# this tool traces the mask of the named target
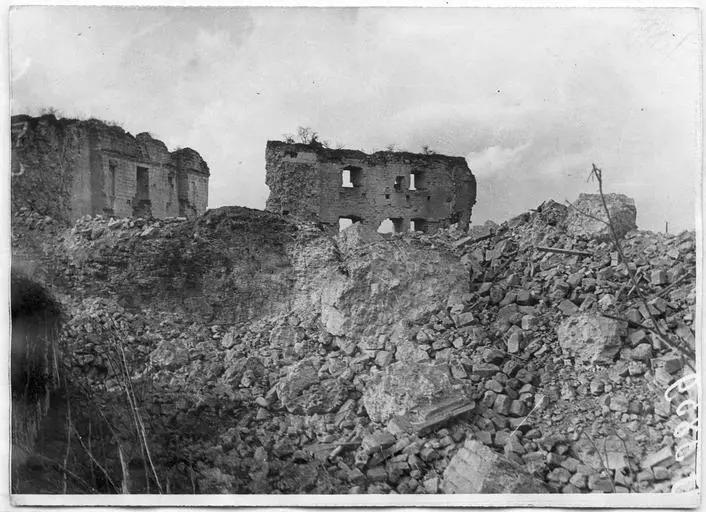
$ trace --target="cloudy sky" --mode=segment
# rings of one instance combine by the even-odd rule
[[[478,198],[472,222],[501,221],[552,198],[560,202],[596,188],[585,180],[593,162],[604,170],[607,191],[626,193],[636,199],[639,227],[662,231],[667,220],[671,231],[694,228],[696,191],[700,174],[700,28],[696,9],[662,9],[298,8],[116,8],[17,7],[10,16],[12,113],[36,114],[50,106],[71,117],[96,117],[118,123],[133,134],[148,130],[171,148],[190,146],[200,152],[211,168],[209,207],[235,204],[263,209],[269,191],[265,184],[264,151],[267,139],[280,139],[301,125],[314,127],[324,140],[369,152],[394,143],[401,149],[419,151],[424,144],[443,154],[465,156],[478,181]]]

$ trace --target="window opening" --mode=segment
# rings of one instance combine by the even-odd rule
[[[341,172],[341,178],[342,188],[355,188],[361,186],[362,178],[362,168],[350,165],[343,168]]]
[[[378,228],[377,232],[383,234],[387,234],[398,233],[402,231],[402,226],[403,222],[402,218],[388,218],[383,220]]]
[[[117,165],[115,161],[109,161],[109,169],[111,188],[110,186],[111,192],[111,196],[114,200],[116,193],[116,171]]]
[[[148,168],[144,167],[136,166],[136,192],[132,203],[133,207],[133,215],[140,217],[144,216],[149,217],[151,214],[151,204],[149,190],[150,185]]]
[[[349,227],[353,224],[357,222],[361,222],[363,220],[359,217],[355,216],[340,216],[339,219],[339,232]]]
[[[425,174],[421,171],[414,171],[410,173],[410,185],[409,190],[421,190],[425,189],[426,185]]]
[[[425,232],[427,231],[428,225],[426,220],[421,218],[414,218],[410,220],[410,231]]]
[[[149,173],[147,168],[141,167],[138,166],[136,170],[136,195],[135,197],[137,201],[149,200]]]
[[[351,174],[349,170],[343,170],[342,173],[342,187],[345,188],[353,188],[354,186],[351,180]]]

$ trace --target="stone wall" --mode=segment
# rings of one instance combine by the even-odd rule
[[[205,165],[199,154],[195,151],[189,148],[185,148],[172,153],[172,161],[181,172],[178,175],[178,204],[180,216],[192,217],[205,211],[207,207],[208,187],[208,175],[201,171],[202,165]]]
[[[415,231],[432,231],[458,221],[462,228],[467,227],[476,197],[476,182],[464,158],[401,152],[377,152],[371,155],[352,150],[330,150],[317,145],[291,144],[268,140],[266,151],[266,182],[271,191],[266,208],[271,211],[322,223],[332,229],[337,226],[341,217],[364,223],[376,228],[387,218],[395,224],[395,231],[409,231],[413,222]]]
[[[51,114],[37,118],[16,115],[12,119],[12,196],[14,210],[24,206],[64,221],[71,222],[84,215],[102,214],[116,217],[147,216],[162,218],[181,216],[192,217],[202,214],[207,209],[209,170],[207,164],[196,151],[187,148],[169,152],[165,144],[146,133],[133,136],[117,126],[111,126],[97,120],[82,121],[56,118]]]

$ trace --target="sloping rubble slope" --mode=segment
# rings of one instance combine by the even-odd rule
[[[69,466],[89,483],[72,482],[74,492],[90,492],[91,485],[112,493],[125,485],[130,492],[327,493],[378,493],[495,492],[499,480],[518,492],[665,492],[693,469],[693,457],[676,461],[674,429],[681,419],[661,394],[694,363],[682,354],[694,350],[695,282],[695,234],[666,235],[630,230],[623,241],[627,261],[621,262],[611,242],[585,234],[570,236],[566,230],[567,207],[549,202],[504,224],[474,227],[469,234],[450,229],[431,236],[418,233],[381,237],[357,224],[331,239],[312,224],[297,224],[275,215],[242,208],[221,208],[193,221],[175,219],[166,221],[82,219],[70,231],[53,230],[51,221],[23,211],[13,218],[15,247],[41,247],[44,252],[24,250],[22,259],[44,269],[36,273],[61,301],[66,318],[61,336],[75,402],[73,427],[102,447],[97,457],[113,484],[97,482],[95,463],[77,447]],[[628,277],[628,268],[637,273],[646,307]],[[655,334],[654,318],[668,338],[666,344]],[[543,246],[570,252],[560,253],[538,249]]]

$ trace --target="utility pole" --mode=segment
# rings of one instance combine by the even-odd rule
[[[668,228],[668,221],[665,221],[665,233],[667,234],[669,233]]]

